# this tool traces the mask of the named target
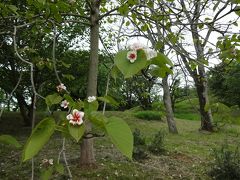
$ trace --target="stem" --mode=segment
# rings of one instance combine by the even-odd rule
[[[63,158],[68,172],[69,178],[72,179],[72,175],[71,171],[69,167],[69,164],[68,164],[65,151],[66,151],[65,146],[65,138],[63,138],[62,149]]]
[[[110,72],[108,75],[106,88],[105,95],[106,96],[107,96],[109,88],[110,80]],[[104,101],[103,112],[102,112],[104,116],[105,112],[106,106],[106,101]]]

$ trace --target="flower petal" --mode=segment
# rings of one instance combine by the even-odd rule
[[[72,120],[73,119],[73,115],[71,114],[70,114],[65,117],[69,120]]]

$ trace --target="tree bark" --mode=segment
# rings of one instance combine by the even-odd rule
[[[97,85],[98,65],[98,60],[99,40],[99,21],[98,23],[99,13],[100,1],[98,0],[91,0],[91,10],[90,21],[91,25],[90,32],[90,61],[89,66],[88,81],[87,92],[87,96],[96,96],[97,92]],[[87,167],[95,166],[96,160],[95,162],[95,157],[93,143],[93,138],[87,139],[83,138],[81,145],[80,164]],[[86,121],[86,133],[91,131],[92,128],[90,122]]]
[[[30,127],[31,125],[31,119],[29,115],[29,108],[26,102],[24,97],[21,94],[17,93],[16,92],[16,96],[18,103],[21,115],[22,115],[24,123],[24,125]]]
[[[206,77],[201,77],[195,77],[194,79],[197,92],[199,101],[199,110],[201,117],[201,126],[200,130],[213,131],[212,120],[212,118],[211,109],[207,108],[207,106],[209,103],[208,94],[207,81]],[[205,73],[204,69],[202,69],[201,72],[201,74]]]
[[[201,2],[196,0],[194,14],[195,19],[194,21],[189,19],[189,21],[191,24],[191,30],[194,47],[196,52],[197,60],[199,64],[197,68],[199,73],[195,73],[193,77],[197,91],[199,102],[199,109],[201,116],[201,126],[200,130],[213,131],[211,109],[205,107],[209,104],[207,86],[207,77],[205,72],[204,65],[202,61],[205,60],[204,53],[204,45],[201,40],[200,37],[197,24],[198,24],[200,15]]]
[[[167,76],[162,79],[162,80],[164,95],[163,94],[163,99],[166,111],[166,115],[169,131],[169,132],[174,134],[178,134],[178,132],[174,118],[173,110],[172,109],[172,105],[171,101],[169,88],[168,81],[168,75],[165,75]]]

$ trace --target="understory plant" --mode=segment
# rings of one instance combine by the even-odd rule
[[[98,112],[99,102],[102,102],[117,106],[119,104],[110,96],[99,97],[91,96],[83,100],[73,98],[67,90],[67,88],[62,82],[56,87],[56,91],[44,98],[49,112],[49,116],[40,121],[34,128],[30,136],[24,146],[22,153],[22,162],[28,161],[38,154],[39,152],[49,140],[55,132],[61,132],[63,139],[63,144],[57,160],[53,166],[46,166],[47,168],[41,173],[46,177],[50,179],[52,172],[59,170],[60,164],[60,156],[64,159],[66,167],[69,173],[69,178],[71,174],[66,160],[65,152],[66,150],[64,146],[66,138],[73,138],[77,142],[84,138],[88,139],[101,136],[96,133],[97,132],[88,131],[88,124],[96,126],[105,134],[109,136],[113,144],[118,148],[121,153],[130,159],[132,159],[133,145],[133,136],[131,130],[126,122],[119,118],[113,116],[109,117],[104,116],[102,113]],[[116,80],[117,76],[122,75],[126,78],[130,78],[139,73],[143,69],[153,65],[151,69],[151,75],[159,77],[163,77],[168,73],[172,73],[171,66],[173,66],[172,62],[162,53],[158,53],[137,43],[131,46],[126,50],[122,50],[117,53],[114,59],[114,65],[111,71],[112,77]],[[57,106],[63,110],[63,115],[59,118],[54,117],[52,112]],[[158,152],[160,148],[156,143],[160,140],[155,137],[154,143],[150,146]],[[4,141],[17,145],[14,138],[10,137]]]
[[[165,131],[161,129],[161,130],[158,131],[154,136],[149,146],[148,145],[148,150],[152,153],[156,155],[160,155],[164,153],[165,153],[166,149],[165,151],[165,139],[166,133]]]
[[[239,180],[240,178],[240,154],[239,145],[238,145],[234,147],[230,147],[226,141],[220,148],[214,148],[211,153],[214,158],[213,162],[210,163],[210,168],[209,175],[215,179],[220,180]]]
[[[148,158],[147,149],[146,139],[142,134],[140,130],[136,128],[133,133],[134,140],[133,157],[135,160],[140,161]]]

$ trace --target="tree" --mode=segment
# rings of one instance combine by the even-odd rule
[[[215,55],[211,46],[214,46],[214,42],[211,42],[213,32],[217,33],[219,36],[223,36],[228,33],[229,27],[236,22],[236,18],[228,22],[228,26],[224,26],[225,22],[223,24],[221,20],[230,14],[234,13],[238,9],[236,4],[233,4],[228,1],[215,2],[213,5],[210,1],[203,2],[195,0],[186,1],[180,0],[181,1],[163,2],[155,1],[151,3],[142,4],[133,11],[143,20],[141,21],[142,29],[149,32],[154,35],[158,35],[159,39],[156,39],[157,45],[165,44],[174,50],[177,56],[179,56],[185,67],[188,71],[189,75],[193,78],[198,95],[199,105],[199,111],[201,115],[201,130],[213,131],[211,109],[205,108],[209,103],[206,72],[205,66],[208,66],[209,59]],[[209,12],[211,11],[214,17],[205,17],[205,12]],[[155,22],[153,25],[149,26],[150,22]],[[202,33],[202,32],[205,28],[206,33]],[[195,47],[190,49],[189,46]],[[162,23],[164,19],[165,23]],[[162,29],[164,31],[158,31]]]
[[[218,65],[211,70],[208,75],[209,75],[209,86],[212,93],[218,100],[218,101],[230,106],[238,105],[240,108],[240,97],[238,96],[240,89],[240,83],[239,79],[240,71],[240,64],[234,61],[229,64],[222,63]]]

